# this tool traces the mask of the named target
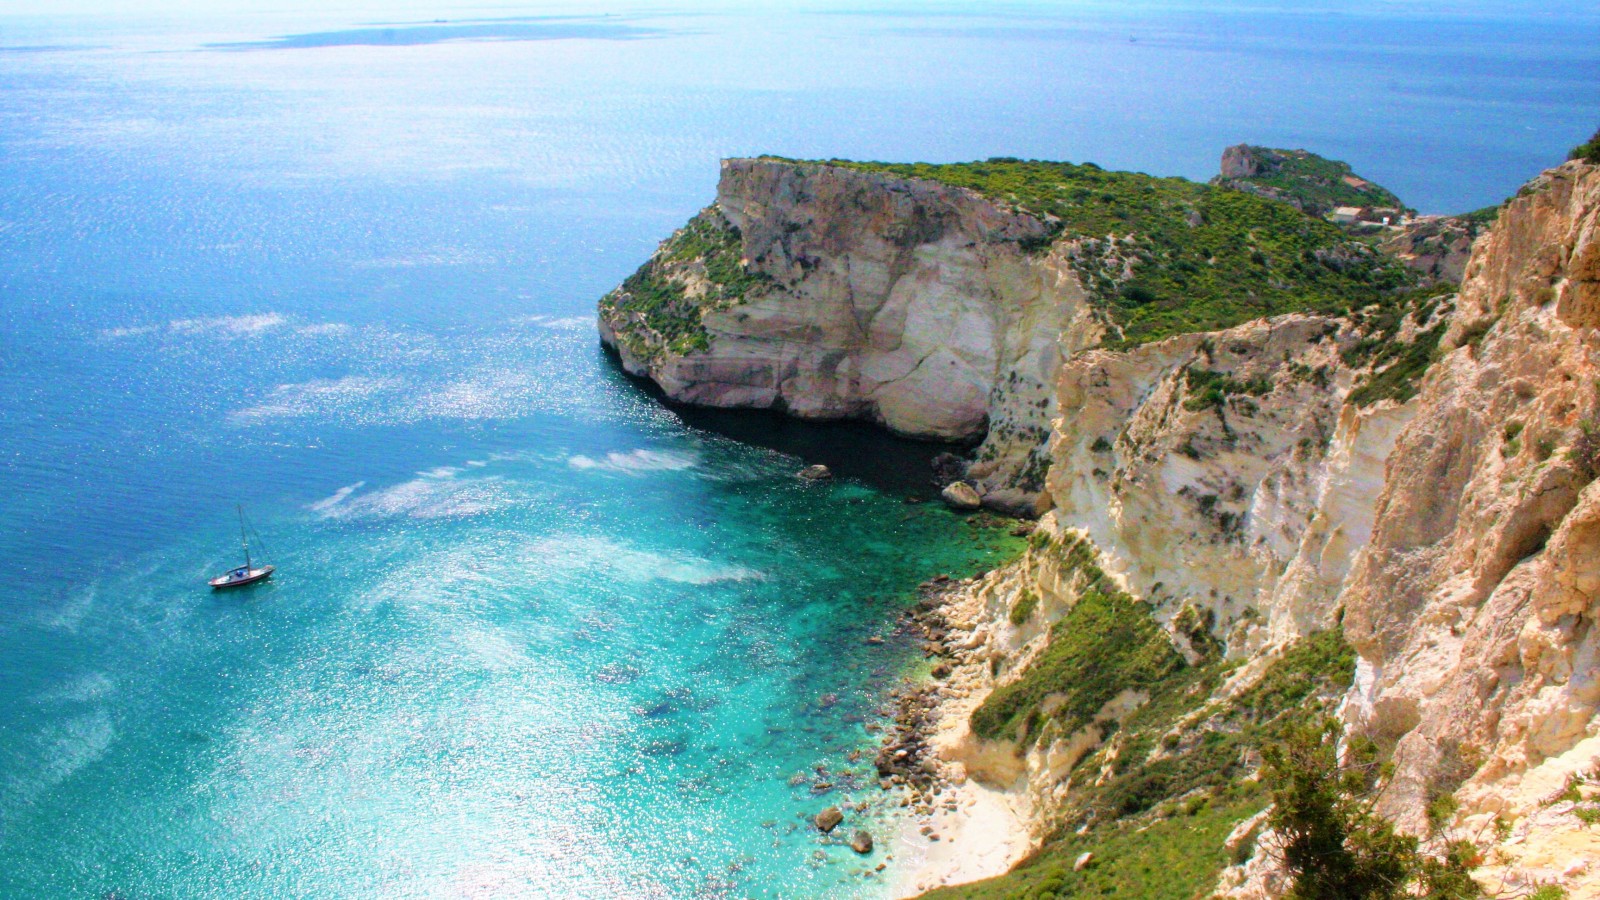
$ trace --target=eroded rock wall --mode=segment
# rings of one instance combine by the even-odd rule
[[[909,436],[951,440],[987,438],[972,474],[990,505],[1033,512],[1048,461],[1044,446],[1055,410],[1054,376],[1063,356],[1100,338],[1079,284],[1060,248],[1040,249],[1049,235],[1046,223],[961,188],[836,166],[765,159],[725,160],[714,210],[737,234],[746,268],[765,283],[728,308],[706,310],[702,320],[710,346],[702,352],[639,354],[615,339],[618,324],[602,313],[601,335],[620,352],[629,371],[650,376],[673,399],[713,406],[782,409],[803,418],[862,418]]]
[[[1452,793],[1462,803],[1460,824],[1533,816],[1572,774],[1600,760],[1600,485],[1600,233],[1600,167],[1574,162],[1545,173],[1506,206],[1496,227],[1477,245],[1462,288],[1459,318],[1445,340],[1448,353],[1430,370],[1418,401],[1418,415],[1395,444],[1369,542],[1342,598],[1348,636],[1361,655],[1361,668],[1346,711],[1351,724],[1394,748],[1395,782],[1383,797],[1382,810],[1418,831],[1429,800]]]
[[[1062,412],[1052,443],[1053,465],[1047,480],[1058,520],[1085,532],[1103,552],[1105,566],[1169,621],[1188,605],[1203,614],[1236,657],[1332,625],[1338,592],[1369,533],[1384,463],[1400,430],[1414,413],[1414,403],[1381,402],[1361,408],[1344,401],[1365,370],[1351,367],[1340,356],[1361,334],[1345,319],[1296,315],[1260,321],[1221,332],[1181,336],[1125,352],[1090,351],[1065,364],[1058,379]]]

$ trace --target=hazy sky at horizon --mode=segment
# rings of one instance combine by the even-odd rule
[[[1600,19],[1600,9],[1587,0],[1475,0],[1440,4],[1413,0],[1348,0],[1341,2],[1298,3],[1270,0],[1221,3],[1184,0],[1022,0],[1002,3],[938,2],[910,3],[899,0],[871,3],[831,0],[680,0],[676,2],[545,0],[538,2],[497,2],[481,0],[338,0],[332,3],[313,0],[52,0],[49,10],[41,12],[39,0],[0,0],[0,17],[48,19],[84,15],[133,19],[178,15],[294,14],[422,17],[537,14],[602,15],[657,14],[666,12],[783,10],[841,12],[890,12],[909,9],[924,15],[976,13],[989,16],[1069,11],[1076,8],[1105,13],[1123,9],[1145,13],[1161,10],[1176,12],[1250,12],[1316,15],[1384,16],[1437,18]],[[0,46],[6,42],[4,31],[0,31]]]

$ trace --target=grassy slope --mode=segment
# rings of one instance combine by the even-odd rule
[[[650,359],[664,350],[679,355],[709,349],[710,340],[701,320],[704,310],[728,308],[768,283],[764,275],[750,272],[743,263],[741,235],[717,211],[705,209],[665,241],[652,258],[599,302],[602,315],[634,321],[634,328],[617,328],[617,336],[637,358]],[[703,276],[710,289],[693,300],[685,293],[684,280],[691,274]]]
[[[1223,840],[1238,823],[1266,806],[1265,789],[1250,778],[1259,747],[1276,738],[1289,723],[1317,715],[1353,677],[1354,655],[1337,629],[1308,637],[1287,649],[1252,688],[1195,716],[1234,667],[1214,657],[1196,665],[1164,664],[1158,677],[1146,677],[1141,685],[1152,697],[1117,728],[1102,747],[1077,764],[1073,787],[1060,808],[1053,834],[1038,852],[1002,877],[932,892],[932,898],[1028,898],[1130,897],[1181,900],[1203,895],[1231,859]],[[1069,706],[1083,693],[1082,674],[1152,654],[1143,625],[1150,624],[1148,607],[1137,605],[1117,612],[1130,621],[1062,643],[1067,659],[1041,659],[1020,678],[1026,697],[1066,694]],[[1104,581],[1086,544],[1054,545],[1087,586]],[[1084,852],[1093,853],[1093,862],[1081,872],[1073,864]],[[973,717],[977,724],[988,702]]]

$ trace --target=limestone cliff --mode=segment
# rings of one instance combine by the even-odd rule
[[[1062,361],[1091,346],[1137,344],[1294,310],[1327,312],[1393,300],[1416,276],[1334,226],[1275,201],[1177,179],[1106,171],[1091,165],[1001,159],[962,164],[815,163],[764,158],[725,161],[715,203],[661,245],[652,259],[600,303],[600,334],[630,372],[652,378],[672,399],[711,406],[777,408],[803,418],[862,418],[918,438],[983,441],[967,474],[988,506],[1035,515],[1049,503],[1043,487],[1050,423],[1056,415],[1054,382]]]
[[[1570,777],[1600,762],[1600,421],[1600,167],[1575,161],[1544,174],[1514,198],[1472,256],[1443,358],[1430,370],[1418,400],[1418,415],[1397,441],[1376,506],[1371,538],[1342,597],[1350,639],[1362,658],[1346,712],[1350,721],[1394,748],[1395,783],[1382,802],[1385,812],[1416,828],[1430,799],[1452,795],[1461,806],[1456,823],[1471,828],[1498,817],[1520,825],[1537,817]],[[1600,843],[1570,815],[1558,816],[1504,849],[1507,859],[1538,858],[1524,877],[1559,876],[1574,860],[1591,862],[1568,876],[1585,897],[1600,894]]]
[[[602,301],[601,332],[631,373],[649,375],[672,399],[713,406],[778,408],[804,418],[866,418],[909,436],[954,440],[986,438],[975,473],[991,504],[1031,511],[1045,467],[1044,439],[1055,410],[1050,382],[1063,354],[1098,339],[1099,328],[1087,317],[1080,284],[1060,253],[1040,250],[1050,234],[1045,221],[957,187],[822,164],[757,159],[725,161],[715,203],[687,230],[666,243],[644,271],[652,281],[680,290],[705,342],[674,353],[670,338],[648,329],[633,296],[646,284],[627,284]],[[696,230],[713,234],[753,280],[736,304],[692,306],[717,286],[706,270],[717,261],[692,243]]]
[[[1054,503],[1027,558],[971,588],[951,639],[966,662],[949,687],[971,720],[948,728],[938,745],[957,772],[1013,787],[1046,849],[1033,863],[975,896],[1021,896],[1038,883],[1091,876],[1037,861],[1123,841],[1108,815],[1147,835],[1198,796],[1234,797],[1228,846],[1250,860],[1226,872],[1219,891],[1238,898],[1277,897],[1286,887],[1272,853],[1247,849],[1261,828],[1256,806],[1208,786],[1196,769],[1236,765],[1238,756],[1204,754],[1261,724],[1238,709],[1312,635],[1343,632],[1357,657],[1339,713],[1350,732],[1375,738],[1395,768],[1377,808],[1403,828],[1436,841],[1466,839],[1480,846],[1478,881],[1490,890],[1526,894],[1540,884],[1561,884],[1571,897],[1600,897],[1600,838],[1585,824],[1600,812],[1600,289],[1600,167],[1573,162],[1544,174],[1513,199],[1474,252],[1459,296],[1415,303],[1403,316],[1287,317],[1115,351],[1082,351],[1062,365],[1048,489]],[[1162,663],[1153,645],[1081,617],[1080,608],[1120,594],[1138,600],[1189,664]],[[1086,697],[1086,679],[1124,652],[1141,661]],[[1386,391],[1393,373],[1406,373],[1410,388]],[[1070,646],[1098,626],[1093,647]],[[1244,664],[1218,669],[1214,653]],[[1081,699],[1090,713],[1064,716]]]
[[[865,166],[736,159],[725,164],[717,199],[601,305],[601,332],[629,367],[689,403],[785,408],[800,416],[872,418],[908,435],[986,438],[971,471],[992,505],[1044,513],[1024,558],[961,589],[945,606],[937,645],[950,659],[937,750],[950,777],[1010,790],[1044,850],[1004,879],[961,896],[1034,896],[1045,890],[1125,891],[1144,876],[1117,868],[1139,854],[1188,847],[1166,884],[1242,898],[1279,896],[1285,885],[1261,829],[1260,750],[1287,718],[1336,711],[1350,734],[1372,738],[1394,767],[1377,808],[1401,827],[1435,842],[1462,838],[1479,846],[1479,883],[1514,893],[1557,881],[1578,898],[1600,898],[1600,838],[1584,823],[1600,818],[1600,164],[1574,161],[1543,174],[1506,204],[1485,234],[1391,250],[1443,282],[1461,265],[1462,285],[1420,289],[1329,224],[1255,195],[1144,176],[1120,181],[1080,167],[1040,186],[1041,164],[999,161],[957,172],[987,190]]]

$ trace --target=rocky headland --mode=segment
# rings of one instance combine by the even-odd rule
[[[909,893],[986,876],[948,896],[1283,896],[1293,876],[1267,760],[1300,729],[1328,718],[1344,742],[1384,764],[1367,804],[1413,848],[1421,881],[1466,873],[1447,896],[1600,896],[1600,611],[1600,164],[1579,158],[1539,175],[1493,215],[1480,215],[1460,272],[1404,249],[1400,225],[1375,238],[1327,220],[1318,204],[1337,186],[1393,197],[1363,178],[1297,151],[1233,150],[1213,186],[1064,164],[999,160],[951,167],[739,159],[725,163],[717,199],[601,305],[601,333],[627,366],[686,403],[785,409],[798,417],[868,419],[910,436],[977,442],[962,482],[983,505],[1039,518],[1020,558],[972,581],[929,583],[914,617],[934,664],[930,684],[898,699],[900,728],[878,756],[879,775],[914,813],[900,858],[924,860],[899,883]]]

